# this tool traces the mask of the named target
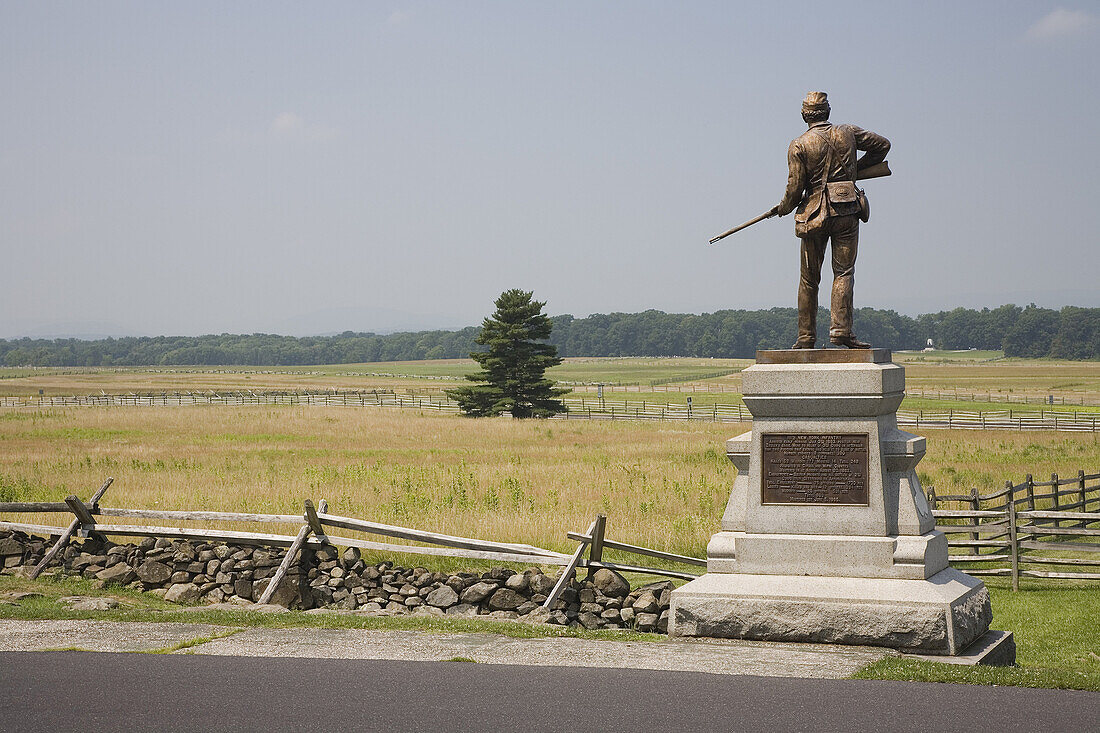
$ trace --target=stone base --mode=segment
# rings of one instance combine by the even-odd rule
[[[904,654],[903,658],[908,658],[967,666],[1014,666],[1016,657],[1016,646],[1012,632],[989,630],[957,656],[939,656],[920,654]]]
[[[669,636],[708,637],[881,646],[933,655],[957,655],[987,631],[992,618],[989,595],[982,582],[950,567],[928,579],[854,578],[734,573],[709,573],[673,591],[671,598]]]
[[[919,536],[893,536],[881,537],[812,535],[763,534],[724,531],[713,535],[707,549],[707,568],[710,573],[778,574],[868,578],[929,579],[948,567],[948,541],[941,531],[935,531]]]

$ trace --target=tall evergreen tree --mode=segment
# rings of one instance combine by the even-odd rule
[[[481,365],[483,371],[465,376],[469,381],[485,383],[448,390],[447,394],[458,402],[464,414],[475,417],[496,416],[508,410],[514,418],[547,417],[567,410],[559,398],[570,390],[555,388],[553,381],[544,377],[545,369],[562,363],[555,346],[545,342],[552,330],[552,322],[542,311],[545,303],[532,300],[532,292],[513,289],[504,292],[495,302],[496,311],[484,320],[475,343],[488,347],[486,351],[474,352],[469,355]]]

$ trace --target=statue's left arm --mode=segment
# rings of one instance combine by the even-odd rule
[[[855,137],[857,151],[864,151],[864,155],[857,160],[856,170],[862,170],[877,164],[885,160],[891,146],[890,141],[882,136],[852,125],[850,127]]]

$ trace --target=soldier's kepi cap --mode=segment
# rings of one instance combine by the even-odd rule
[[[826,92],[816,91],[811,91],[806,96],[802,104],[802,110],[806,112],[830,108]]]

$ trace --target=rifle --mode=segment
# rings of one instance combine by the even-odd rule
[[[708,243],[712,245],[721,240],[746,228],[778,214],[778,205],[764,213],[711,239]],[[891,172],[887,161],[883,161],[879,163],[861,170],[857,170],[856,180],[864,180],[874,178],[890,176]]]
[[[778,213],[778,206],[775,206],[763,214],[752,219],[723,233],[712,239],[708,243],[712,245],[724,238],[759,222],[777,215]]]

